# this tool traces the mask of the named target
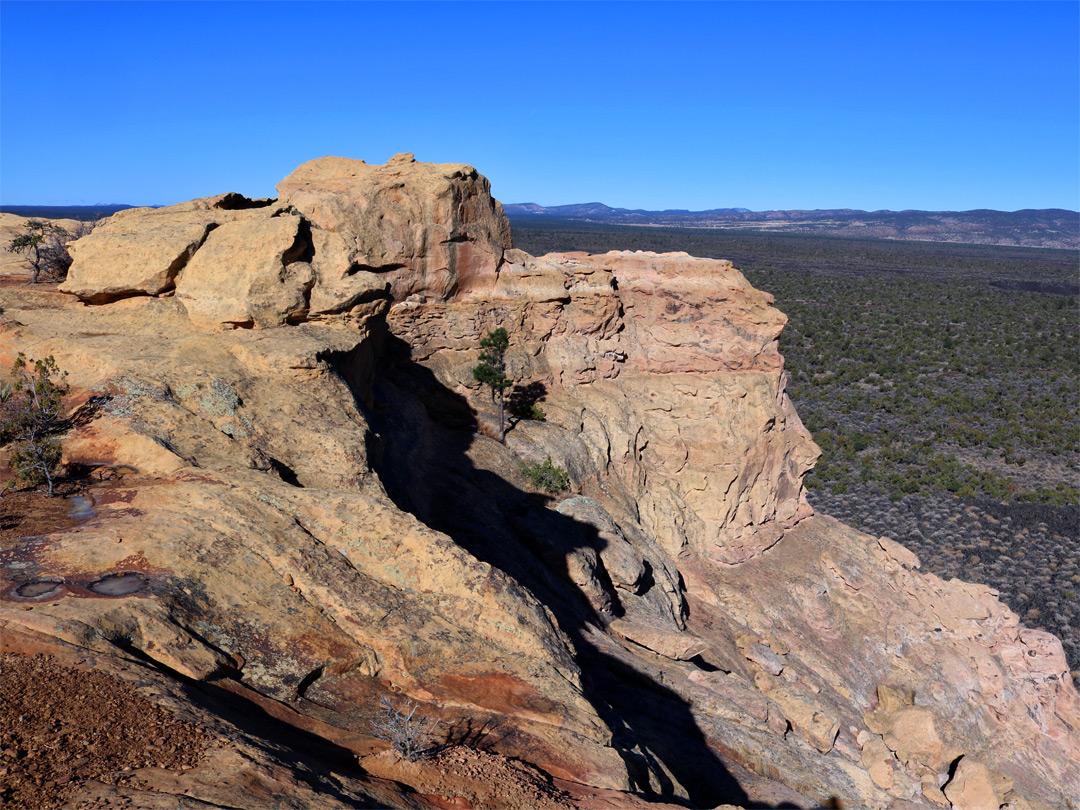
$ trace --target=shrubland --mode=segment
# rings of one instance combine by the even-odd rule
[[[1080,319],[1077,312],[1076,252],[1063,250],[737,233],[700,229],[614,227],[553,221],[514,222],[515,245],[534,253],[573,249],[600,252],[613,249],[684,250],[694,255],[731,259],[756,287],[770,292],[789,319],[780,344],[789,376],[789,393],[824,454],[807,484],[838,495],[860,490],[885,494],[895,500],[910,494],[947,494],[1060,505],[1080,503],[1077,468],[1080,459]]]

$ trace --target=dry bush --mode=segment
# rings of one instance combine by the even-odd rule
[[[421,759],[431,754],[434,748],[434,733],[439,721],[428,719],[418,716],[419,703],[406,699],[398,708],[386,695],[380,699],[380,713],[372,720],[372,732],[375,737],[390,743],[402,758],[412,761]]]

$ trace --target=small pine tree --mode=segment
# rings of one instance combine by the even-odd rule
[[[484,351],[480,356],[480,363],[473,368],[473,376],[480,383],[489,386],[493,403],[498,395],[500,419],[500,429],[499,442],[504,441],[506,429],[505,406],[505,391],[514,384],[506,374],[505,354],[509,346],[509,338],[506,328],[499,327],[488,334],[480,343]]]
[[[54,495],[55,473],[62,455],[61,447],[55,436],[62,421],[63,408],[62,399],[69,391],[69,386],[63,381],[67,374],[60,372],[52,356],[35,361],[32,366],[23,353],[19,354],[13,366],[16,382],[7,390],[0,412],[0,444],[14,443],[15,447],[10,460],[10,464],[18,479],[32,485],[47,484],[49,498]]]
[[[31,267],[31,284],[44,280],[61,281],[65,279],[73,261],[68,248],[69,243],[89,234],[98,222],[79,222],[73,229],[69,230],[44,220],[30,219],[24,223],[25,232],[14,237],[7,246],[8,252],[27,254],[27,260]]]
[[[25,233],[19,234],[12,239],[8,246],[9,251],[15,253],[26,252],[28,261],[31,266],[31,283],[37,283],[40,275],[45,268],[47,256],[47,238],[55,232],[64,230],[53,224],[42,220],[30,219],[24,223]]]
[[[554,494],[568,489],[570,481],[568,472],[563,468],[556,466],[549,455],[543,464],[533,463],[521,463],[521,471],[531,485],[538,489]]]

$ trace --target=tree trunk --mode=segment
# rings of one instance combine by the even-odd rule
[[[500,389],[499,395],[500,415],[500,442],[504,442],[506,429],[505,420],[505,393],[504,389]]]

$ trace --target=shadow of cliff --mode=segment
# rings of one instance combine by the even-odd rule
[[[160,673],[173,681],[183,696],[184,702],[198,708],[232,727],[232,731],[225,732],[225,740],[236,733],[260,749],[288,775],[311,788],[314,795],[326,795],[346,806],[361,810],[385,808],[386,803],[375,795],[362,795],[367,785],[353,784],[360,795],[343,791],[339,780],[342,775],[357,780],[356,756],[351,750],[286,719],[292,709],[282,706],[283,717],[267,709],[276,703],[273,699],[262,696],[231,675],[204,681],[196,680],[158,661],[144,652],[125,643],[115,643],[142,667]]]
[[[767,805],[754,803],[708,743],[684,699],[654,679],[589,642],[589,627],[603,627],[606,622],[570,579],[566,554],[586,543],[599,550],[603,543],[594,527],[548,509],[549,498],[521,490],[500,476],[473,463],[468,453],[474,444],[477,415],[463,397],[444,387],[430,370],[411,360],[409,344],[390,336],[383,351],[369,404],[356,397],[372,428],[368,448],[369,460],[395,505],[451,538],[478,558],[503,570],[545,603],[573,644],[575,656],[581,670],[585,695],[612,733],[612,744],[625,763],[634,791],[645,798],[707,808],[726,803],[761,809]],[[678,798],[676,782],[688,792],[689,800]]]

